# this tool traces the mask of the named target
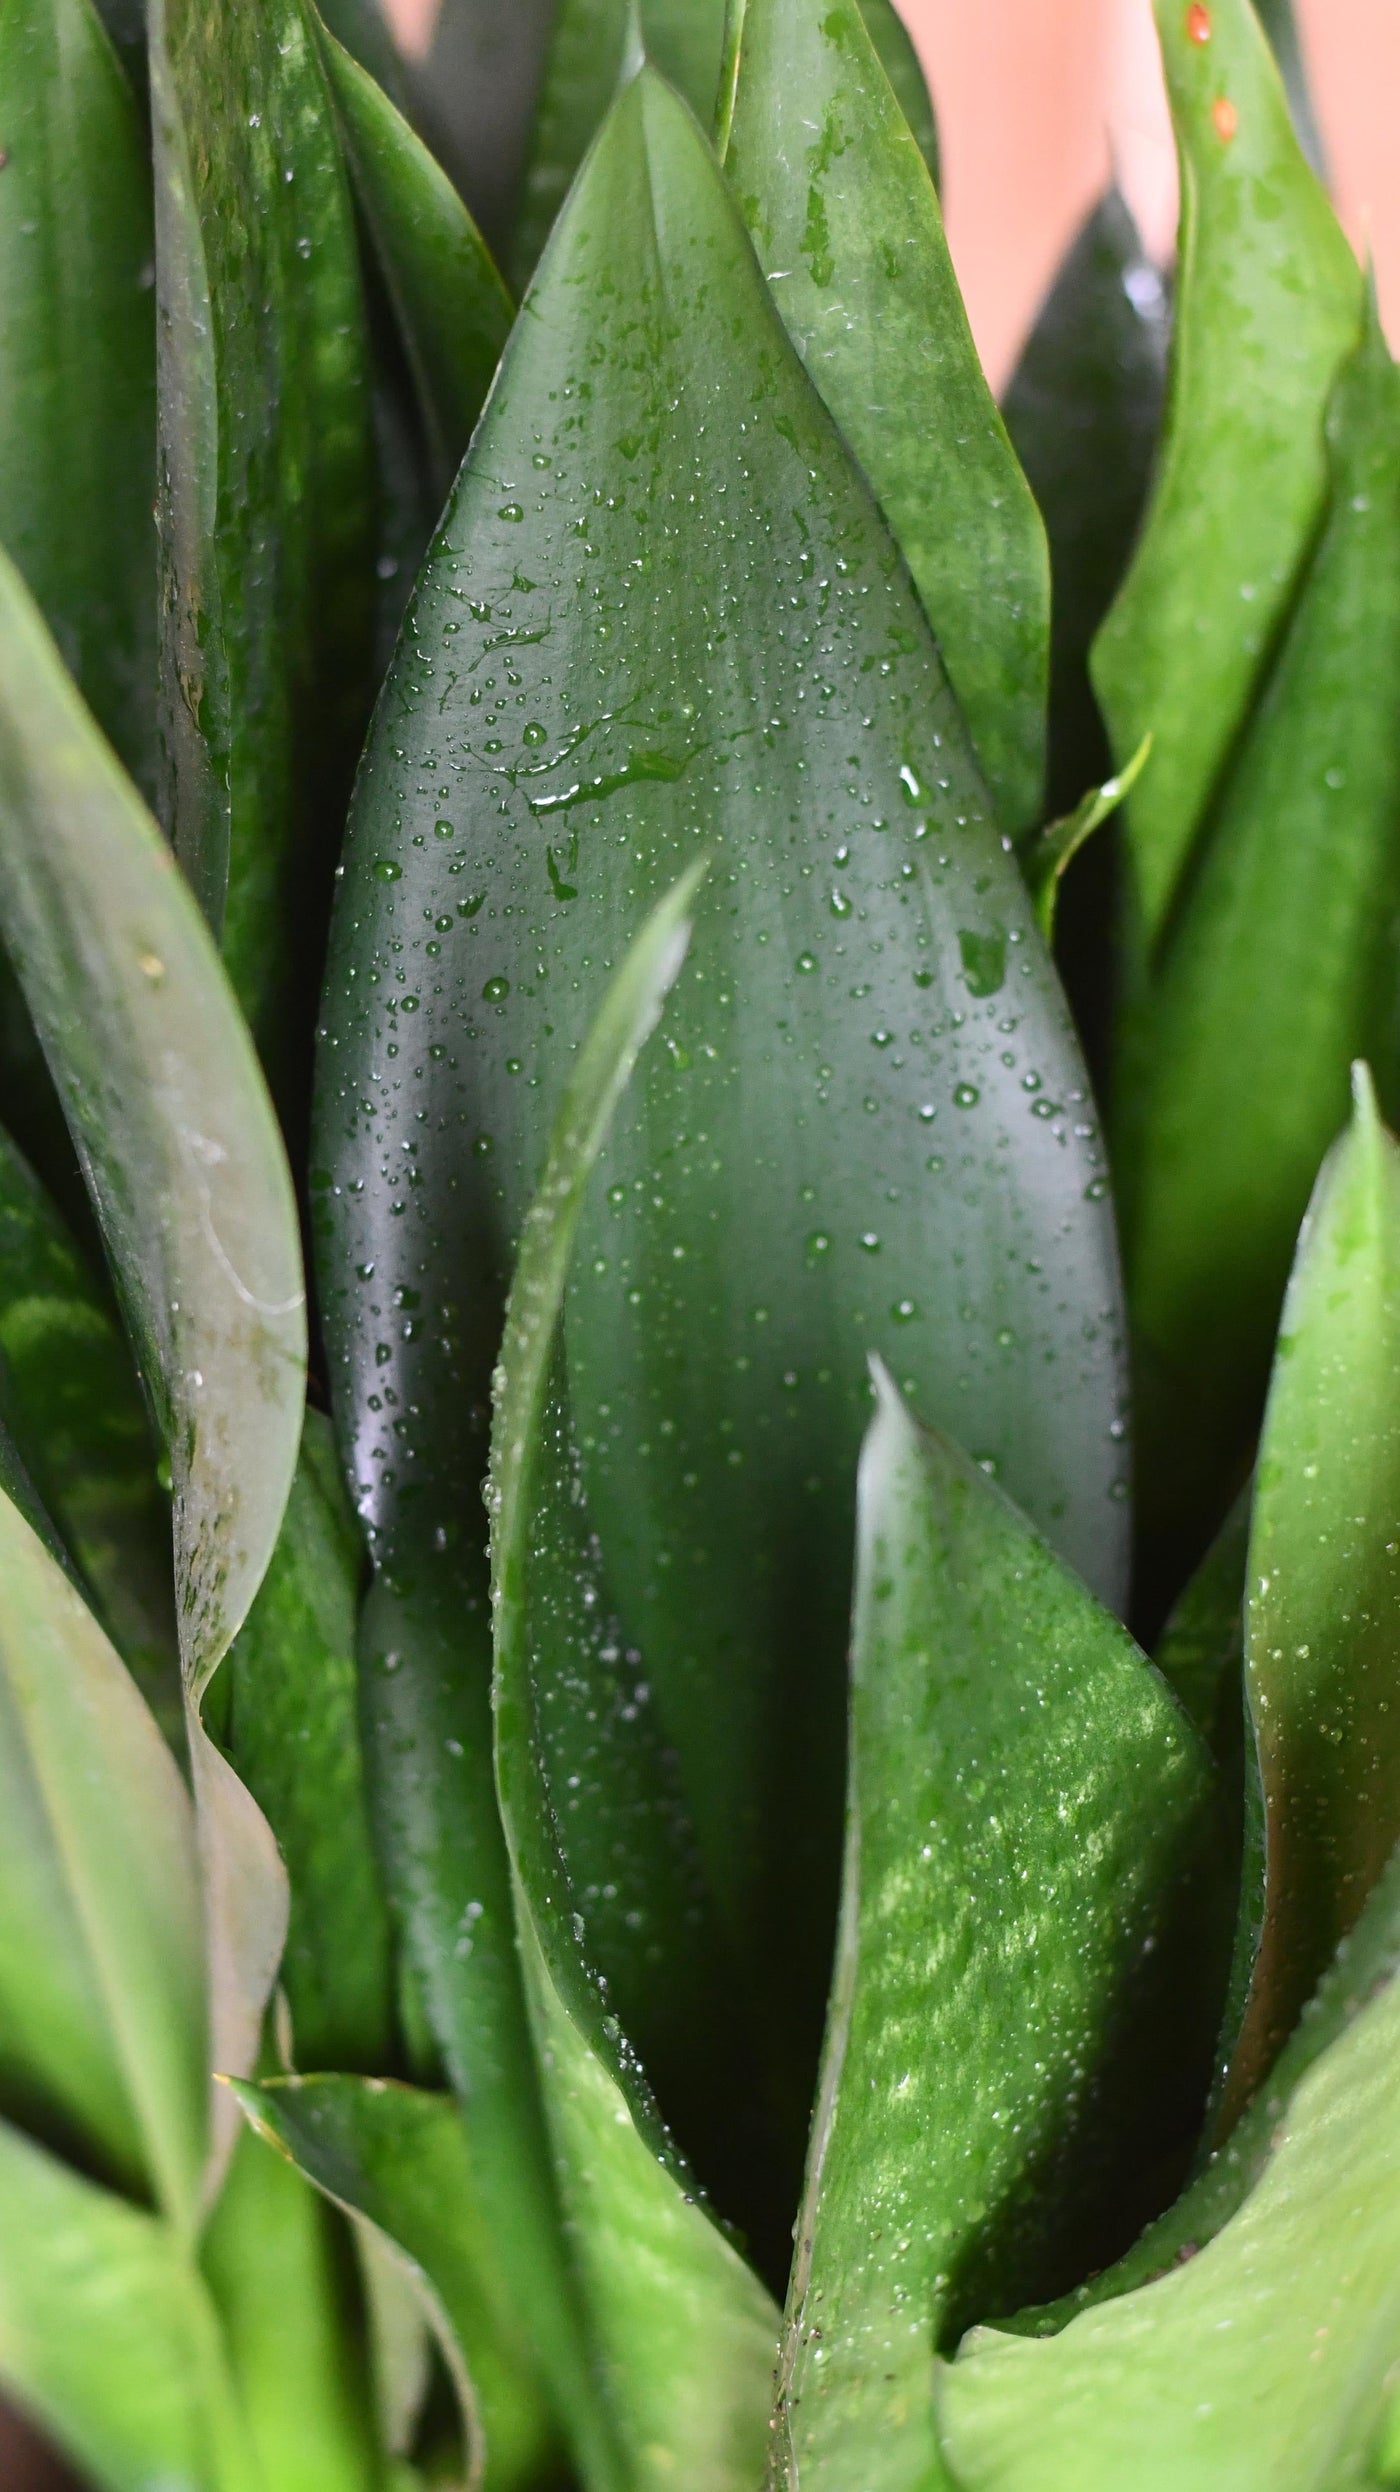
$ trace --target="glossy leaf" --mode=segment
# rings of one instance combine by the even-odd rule
[[[289,2006],[296,2066],[379,2069],[392,2052],[388,1925],[373,1851],[359,1729],[356,1645],[364,1550],[346,1503],[329,1423],[308,1411],[296,1476],[267,1574],[230,1654],[231,1699],[227,1727],[228,1751],[274,1831],[289,1877],[291,1901],[287,1943],[280,1978]]]
[[[474,2469],[471,2479],[497,2492],[540,2480],[554,2449],[553,2430],[537,2362],[519,2310],[502,2291],[498,2241],[482,2200],[467,2125],[450,2099],[383,2082],[323,2077],[240,2086],[237,2093],[250,2120],[334,2202],[364,2219],[394,2252],[432,2316],[435,2330],[447,2349],[462,2402]]]
[[[222,2324],[229,2367],[265,2492],[380,2492],[381,2479],[371,2417],[353,2333],[355,2314],[334,2214],[280,2153],[244,2129],[201,2248],[201,2266]]]
[[[329,35],[322,45],[356,190],[395,310],[426,428],[439,499],[445,498],[480,412],[512,321],[510,301],[481,236],[445,174],[380,88]]]
[[[946,245],[938,197],[854,0],[747,0],[732,17],[725,164],[787,331],[871,484],[909,565],[1006,831],[1021,832],[1038,818],[1043,793],[1049,625],[1049,570],[1044,528],[983,375]]]
[[[155,339],[150,281],[152,242],[150,173],[136,105],[112,46],[89,0],[7,0],[0,18],[0,375],[0,542],[22,571],[95,715],[131,770],[149,787],[153,771],[155,668]]]
[[[1143,1531],[1157,1565],[1194,1556],[1216,1526],[1249,1464],[1296,1235],[1320,1161],[1346,1119],[1350,1062],[1373,1054],[1383,1100],[1400,1097],[1393,920],[1400,896],[1395,827],[1400,814],[1400,734],[1389,689],[1400,672],[1400,379],[1373,318],[1365,344],[1342,376],[1330,422],[1333,491],[1324,528],[1262,697],[1219,795],[1211,836],[1181,900],[1155,983],[1134,1007],[1118,1072],[1119,1168],[1126,1260],[1137,1345]],[[1170,765],[1170,752],[1156,744],[1134,807]]]
[[[584,1895],[572,1889],[541,1751],[540,1715],[551,1691],[538,1677],[531,1580],[551,1379],[571,1259],[590,1180],[629,1079],[683,961],[699,869],[693,868],[652,913],[609,987],[564,1095],[537,1196],[523,1230],[497,1376],[490,1490],[496,1665],[497,1782],[516,1889],[522,1953],[567,2221],[600,2351],[612,2420],[622,2452],[621,2481],[640,2487],[671,2482],[681,2467],[698,2492],[747,2492],[762,2472],[768,2392],[778,2319],[763,2289],[703,2207],[666,2134],[585,1946]]]
[[[916,47],[893,0],[858,0],[862,20],[936,188],[940,179],[940,152],[935,108]]]
[[[47,1509],[64,1534],[95,1608],[168,1734],[173,1737],[179,1718],[179,1680],[170,1568],[170,1517],[156,1474],[157,1456],[131,1359],[109,1297],[90,1271],[42,1187],[8,1139],[0,1133],[0,1409]]]
[[[0,2124],[0,2386],[38,2420],[101,2492],[263,2492],[232,2396],[212,2307],[192,2261],[165,2225],[77,2175],[14,2130]]]
[[[221,942],[234,987],[293,1118],[300,1100],[334,854],[368,704],[375,543],[367,347],[352,206],[330,95],[302,1],[153,0],[150,11],[161,355],[162,713],[166,816],[179,857]]]
[[[198,1863],[190,1805],[176,1766],[141,1696],[80,1596],[9,1499],[0,1496],[0,2085],[8,2110],[56,2129],[129,2187],[151,2188],[172,2219],[190,2228],[196,2212],[206,2141],[205,2018]]]
[[[1054,936],[1061,885],[1067,872],[1093,835],[1117,813],[1146,767],[1152,749],[1150,736],[1124,772],[1089,790],[1070,814],[1049,824],[1024,850],[1024,864],[1038,922],[1048,944]]]
[[[1394,1717],[1394,1657],[1400,1594],[1396,1517],[1400,1510],[1400,1148],[1380,1124],[1368,1080],[1359,1072],[1354,1123],[1324,1167],[1306,1226],[1286,1307],[1262,1444],[1250,1548],[1246,1675],[1262,1779],[1265,1819],[1263,1927],[1249,2002],[1230,2071],[1226,2106],[1239,2109],[1259,2083],[1400,1840],[1400,1721]]]
[[[1117,2492],[1181,2492],[1182,2486],[1229,2486],[1229,2492],[1355,2492],[1372,2480],[1368,2462],[1390,2406],[1400,2319],[1400,2145],[1394,2117],[1394,2072],[1400,2041],[1400,1984],[1392,1979],[1303,2080],[1282,2119],[1269,2167],[1240,2210],[1208,2245],[1160,2281],[1080,2317],[1048,2342],[979,2334],[941,2381],[940,2426],[960,2492]]]
[[[160,835],[95,731],[17,574],[0,556],[0,901],[26,991],[85,1169],[172,1470],[177,1602],[210,1935],[213,2066],[249,2067],[285,1930],[285,1881],[265,1822],[198,1724],[198,1704],[252,1601],[276,1540],[300,1437],[306,1331],[299,1241],[290,1178],[249,1037],[196,906]]]
[[[1113,765],[1088,674],[1091,644],[1124,577],[1145,506],[1163,412],[1170,319],[1169,297],[1119,193],[1112,189],[1095,206],[1074,243],[1038,317],[1003,402],[1006,428],[1046,523],[1053,585],[1050,688],[1049,807],[1053,814],[1068,815],[1086,788],[1108,779]]]
[[[400,111],[406,110],[407,84],[405,66],[380,0],[318,0],[318,14],[331,36]]]
[[[1147,2158],[1171,2149],[1205,2073],[1214,2013],[1201,1872],[1213,1816],[1213,1777],[1202,1745],[1124,1630],[1097,1607],[978,1469],[944,1438],[919,1432],[886,1372],[876,1369],[877,1407],[861,1464],[845,1903],[780,2380],[778,2480],[821,2492],[928,2492],[942,2482],[928,2383],[935,2349],[972,2316],[1014,2306],[1126,2218]]]
[[[750,1996],[791,2037],[790,2116],[804,2126],[835,1891],[851,1476],[867,1409],[866,1348],[885,1341],[921,1400],[966,1434],[1079,1567],[1117,1598],[1123,1558],[1116,1281],[1104,1184],[1078,1060],[1018,875],[988,819],[957,714],[903,567],[782,331],[712,157],[676,98],[648,71],[624,95],[554,236],[417,594],[358,789],[328,985],[318,1153],[325,1314],[341,1438],[394,1614],[374,1645],[400,1658],[372,1699],[419,1723],[414,1790],[476,1769],[444,1762],[444,1735],[472,1750],[473,1728],[440,1713],[442,1686],[468,1676],[478,1578],[469,1534],[504,1279],[574,1047],[648,904],[707,845],[724,899],[705,910],[695,976],[629,1096],[572,1276],[566,1362],[586,1499],[619,1616],[646,1678]],[[672,1420],[673,1435],[615,1427],[618,1409]],[[615,615],[593,597],[603,570],[626,585]]]
[[[1183,206],[1172,375],[1165,442],[1149,514],[1129,575],[1095,649],[1094,676],[1119,766],[1151,730],[1155,760],[1128,819],[1134,922],[1143,945],[1156,945],[1290,607],[1324,507],[1327,484],[1324,419],[1336,373],[1360,334],[1361,274],[1294,135],[1277,70],[1249,0],[1213,0],[1204,19],[1177,0],[1155,0],[1182,168]]]

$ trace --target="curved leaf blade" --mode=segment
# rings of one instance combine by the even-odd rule
[[[900,12],[892,0],[858,0],[863,22],[936,189],[940,179],[940,150],[935,108],[919,55]]]
[[[778,2404],[779,2480],[815,2491],[924,2492],[943,2481],[927,2382],[938,2345],[977,2312],[1012,2306],[1123,2219],[1144,2163],[1182,2137],[1207,2066],[1215,2013],[1203,1865],[1213,1828],[1213,1777],[1203,1747],[1125,1631],[1094,1603],[979,1471],[946,1440],[918,1430],[886,1372],[876,1368],[877,1403],[860,1470],[846,1888],[827,2040],[789,2307]]]
[[[1330,206],[1298,147],[1277,69],[1249,0],[1213,0],[1204,20],[1175,0],[1155,0],[1182,170],[1183,205],[1172,373],[1165,439],[1151,506],[1129,575],[1095,647],[1094,678],[1120,768],[1150,730],[1156,757],[1130,812],[1128,846],[1137,932],[1148,950],[1157,944],[1231,749],[1250,710],[1323,511],[1326,489],[1324,417],[1337,371],[1360,334],[1362,278]]]
[[[747,0],[734,21],[734,98],[724,161],[783,321],[812,379],[861,465],[907,560],[1006,831],[1021,833],[1037,819],[1043,793],[1050,608],[1048,555],[1043,524],[983,375],[951,263],[933,185],[855,0]]]
[[[530,1568],[535,1490],[557,1336],[586,1189],[623,1093],[684,959],[690,932],[687,916],[703,863],[656,906],[609,988],[564,1095],[539,1191],[524,1226],[498,1370],[490,1491],[496,1666],[497,1780],[516,1887],[523,1957],[565,2207],[623,2454],[623,2480],[640,2487],[672,2480],[680,2467],[698,2492],[746,2492],[763,2471],[768,2386],[778,2319],[761,2287],[688,2187],[612,2017],[605,2017],[581,1943],[540,1761],[533,1676]]]
[[[90,706],[129,769],[149,791],[154,774],[156,542],[151,512],[155,475],[155,336],[150,278],[152,223],[150,172],[137,108],[112,46],[89,0],[8,0],[0,18],[0,145],[5,155],[0,214],[0,541],[23,574]]]
[[[1277,59],[1300,143],[1308,160],[1321,179],[1326,179],[1326,164],[1298,26],[1292,0],[1257,0],[1257,13]]]
[[[489,389],[513,316],[508,295],[478,230],[449,180],[386,94],[330,34],[321,45],[356,190],[393,304],[426,428],[439,496],[445,498]]]

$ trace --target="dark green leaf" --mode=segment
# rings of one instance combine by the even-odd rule
[[[1081,2315],[1049,2341],[979,2334],[941,2382],[940,2424],[960,2492],[1204,2492],[1358,2492],[1373,2480],[1368,2462],[1392,2402],[1400,2315],[1400,2142],[1394,2115],[1395,2067],[1400,2045],[1400,1983],[1392,1978],[1306,2076],[1288,2105],[1261,2181],[1216,2237],[1161,2280]]]
[[[0,2088],[7,2110],[60,2130],[124,2184],[151,2191],[175,2221],[194,2229],[206,2143],[206,2029],[198,1864],[191,1808],[176,1766],[135,1686],[74,1587],[9,1500],[0,1496]]]
[[[165,2225],[76,2175],[13,2130],[0,2125],[0,2386],[34,2416],[103,2492],[264,2492],[234,2401],[212,2305],[192,2260]]]
[[[1037,919],[1048,944],[1054,936],[1061,884],[1069,869],[1093,835],[1116,814],[1138,780],[1151,754],[1150,735],[1123,773],[1088,791],[1068,817],[1052,822],[1028,844],[1022,857]]]
[[[1396,1638],[1400,1607],[1400,1149],[1379,1122],[1368,1080],[1361,1074],[1352,1129],[1333,1151],[1319,1180],[1288,1296],[1261,1451],[1250,1547],[1246,1671],[1265,1807],[1263,1928],[1248,2009],[1231,2063],[1226,2114],[1253,2094],[1400,1839],[1400,1711],[1394,1703]]]
[[[500,2246],[462,2117],[450,2099],[384,2083],[322,2077],[238,2087],[247,2116],[334,2202],[368,2221],[406,2264],[450,2357],[481,2482],[493,2492],[541,2481],[554,2450],[553,2431],[539,2373],[539,2334],[554,2287],[541,2276],[541,2303],[526,2315],[502,2288]]]
[[[277,1545],[258,1595],[229,1656],[232,1687],[227,1743],[237,1769],[270,1822],[288,1871],[292,1904],[281,1976],[290,2011],[297,2066],[379,2069],[391,2050],[389,1933],[372,1848],[359,1733],[356,1640],[364,1552],[354,1517],[346,1505],[329,1423],[308,1411],[300,1460]]]
[[[379,0],[317,0],[318,15],[335,40],[401,112],[407,110],[407,81],[405,66]]]
[[[1202,1745],[1124,1630],[1098,1607],[980,1472],[945,1439],[919,1432],[883,1369],[860,1475],[846,1895],[780,2383],[778,2426],[789,2482],[821,2492],[929,2492],[942,2482],[928,2382],[935,2348],[973,2315],[1010,2306],[1128,2219],[1148,2166],[1180,2140],[1207,2063],[1215,2010],[1200,1870],[1213,1826],[1213,1777]]]
[[[151,15],[161,359],[162,691],[168,818],[177,851],[224,951],[234,986],[291,1113],[300,1104],[332,865],[367,707],[375,550],[367,348],[352,208],[329,91],[301,0],[153,0]]]
[[[145,0],[97,0],[98,12],[125,68],[134,89],[144,100],[147,74],[147,46]]]
[[[913,575],[1006,830],[1022,832],[1038,818],[1042,798],[1049,633],[1049,570],[1044,528],[984,378],[949,257],[936,193],[854,0],[746,0],[732,20],[725,163],[781,315],[810,375],[864,469]]]
[[[229,2366],[258,2467],[262,2492],[380,2492],[381,2480],[365,2383],[357,2367],[353,2305],[332,2212],[279,2152],[244,2128],[201,2248],[201,2266],[223,2326]]]
[[[179,1676],[171,1580],[169,1507],[156,1479],[157,1456],[132,1363],[108,1296],[92,1275],[40,1185],[6,1137],[0,1133],[0,1409],[49,1514],[61,1530],[99,1615],[170,1737],[179,1722]]]
[[[531,126],[557,0],[442,0],[426,62],[408,74],[416,122],[475,216],[499,259],[507,248],[531,140]]]
[[[512,320],[510,302],[480,234],[444,173],[377,85],[333,38],[327,37],[323,47],[356,190],[395,310],[427,434],[439,499],[445,498],[480,412]]]
[[[533,1570],[553,1370],[571,1260],[589,1184],[629,1078],[679,970],[690,936],[686,915],[702,869],[694,868],[653,912],[623,961],[576,1059],[520,1246],[498,1371],[490,1491],[496,1660],[497,1783],[516,1887],[522,1952],[567,2220],[600,2353],[626,2482],[640,2486],[684,2472],[696,2492],[749,2492],[761,2473],[777,2316],[761,2286],[697,2200],[688,2175],[669,2142],[586,1944],[585,1893],[572,1887],[557,1803],[541,1754],[540,1718],[556,1692],[538,1666]]]
[[[935,110],[919,55],[893,0],[859,0],[862,20],[936,187],[940,178],[940,151]]]
[[[154,772],[156,543],[151,513],[155,476],[155,339],[151,286],[151,183],[142,131],[130,88],[90,0],[6,0],[0,21],[0,540],[24,575],[103,730],[148,791]]]
[[[1171,1613],[1152,1658],[1197,1729],[1222,1764],[1227,1756],[1237,1764],[1244,1650],[1244,1609],[1253,1484],[1240,1495],[1219,1535]]]
[[[0,903],[27,997],[80,1152],[172,1470],[177,1604],[210,1938],[212,2059],[216,2069],[250,2066],[285,1930],[285,1882],[266,1823],[200,1726],[198,1707],[209,1680],[251,1605],[275,1542],[296,1457],[303,1403],[306,1317],[295,1203],[275,1120],[242,1019],[199,911],[164,842],[82,707],[17,572],[0,556]]]
[[[559,0],[547,52],[520,205],[507,264],[516,292],[522,292],[534,271],[571,183],[614,98],[624,71],[633,0]],[[724,50],[727,0],[640,0],[640,24],[649,60],[680,91],[707,132],[713,122]]]
[[[1326,501],[1325,410],[1340,363],[1357,342],[1362,308],[1361,276],[1325,196],[1300,153],[1277,72],[1249,0],[1210,0],[1208,42],[1192,34],[1201,21],[1178,0],[1155,1],[1182,166],[1183,212],[1172,379],[1165,443],[1147,524],[1126,583],[1095,649],[1094,676],[1120,766],[1151,730],[1155,761],[1132,806],[1128,825],[1134,926],[1145,945],[1155,945],[1293,598]]]
[[[1168,297],[1121,196],[1113,189],[1092,210],[1044,304],[1004,400],[1005,425],[1047,525],[1053,587],[1051,655],[1049,803],[1054,813],[1067,814],[1086,788],[1109,777],[1112,762],[1087,672],[1091,645],[1123,578],[1142,516],[1162,417],[1170,320]]]
[[[1135,1002],[1118,1072],[1119,1160],[1125,1255],[1136,1334],[1143,1532],[1157,1570],[1177,1577],[1211,1535],[1248,1466],[1297,1230],[1321,1159],[1346,1119],[1350,1062],[1373,1055],[1384,1101],[1400,1101],[1395,922],[1400,900],[1400,721],[1391,692],[1400,675],[1400,380],[1374,320],[1364,346],[1343,372],[1331,419],[1332,494],[1324,528],[1260,703],[1234,757],[1196,873],[1187,880],[1155,981]],[[1158,744],[1130,814],[1170,767],[1171,754]]]

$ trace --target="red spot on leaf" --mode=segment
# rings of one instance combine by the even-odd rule
[[[1235,138],[1239,125],[1239,115],[1234,103],[1228,98],[1222,97],[1214,105],[1212,115],[1214,126],[1220,139],[1227,144]]]
[[[1189,40],[1200,45],[1209,44],[1213,32],[1211,15],[1208,7],[1202,4],[1202,0],[1193,0],[1193,4],[1188,8],[1186,16],[1186,30]]]

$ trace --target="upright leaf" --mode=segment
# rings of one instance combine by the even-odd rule
[[[776,2315],[761,2287],[695,2197],[585,1950],[584,1929],[541,1756],[540,1717],[551,1691],[535,1670],[532,1568],[550,1381],[571,1258],[590,1179],[631,1072],[679,970],[690,932],[685,916],[698,878],[694,869],[652,913],[616,975],[576,1060],[520,1247],[498,1372],[490,1493],[496,1661],[497,1781],[516,1888],[523,1958],[567,2218],[598,2343],[625,2484],[648,2487],[672,2481],[682,2465],[696,2492],[747,2492],[761,2474]]]
[[[511,323],[511,304],[484,241],[449,180],[380,87],[330,35],[322,46],[358,197],[395,310],[426,430],[439,500],[445,498],[484,401]]]
[[[1361,274],[1294,134],[1277,69],[1249,0],[1211,0],[1208,8],[1155,0],[1181,164],[1183,201],[1171,387],[1165,442],[1148,519],[1130,573],[1096,648],[1094,676],[1120,767],[1151,730],[1155,762],[1131,808],[1129,848],[1136,925],[1144,945],[1155,946],[1210,809],[1219,778],[1250,710],[1323,512],[1326,489],[1324,417],[1337,370],[1360,333]]]
[[[482,228],[498,258],[506,250],[523,180],[539,86],[555,12],[555,0],[514,0],[504,9],[497,0],[440,0],[427,59],[407,74],[415,120]]]
[[[1400,1984],[1392,1980],[1306,2078],[1285,2114],[1271,2161],[1258,2187],[1214,2240],[1160,2281],[1082,2316],[1046,2342],[980,2334],[941,2382],[940,2423],[960,2492],[1161,2492],[1208,2486],[1246,2492],[1358,2492],[1373,2479],[1368,2462],[1390,2407],[1400,2319],[1400,2145],[1394,2113],[1394,2073],[1400,2042]]]
[[[540,2309],[525,2315],[503,2289],[498,2240],[483,2202],[466,2126],[451,2100],[396,2085],[323,2077],[238,2087],[246,2114],[331,2200],[365,2220],[405,2266],[448,2353],[461,2396],[476,2480],[497,2492],[547,2477],[555,2436],[536,2351],[522,2319],[539,2320]]]
[[[854,0],[744,0],[731,30],[732,104],[724,162],[783,320],[804,364],[861,464],[909,565],[1006,831],[1020,832],[1037,820],[1043,792],[1049,624],[1049,571],[1044,529],[981,369],[951,263],[934,186]]]
[[[940,178],[940,150],[935,108],[919,55],[894,0],[859,0],[860,12],[868,34],[936,188]]]
[[[367,707],[375,549],[367,350],[352,208],[330,97],[302,0],[153,0],[150,13],[161,357],[162,706],[168,821],[179,856],[222,945],[231,979],[285,1100],[294,1110],[300,1096],[335,848]]]
[[[1233,2058],[1227,2102],[1237,2109],[1254,2091],[1400,1840],[1400,1721],[1395,1702],[1395,1650],[1400,1611],[1400,1148],[1380,1124],[1368,1080],[1359,1072],[1354,1122],[1322,1170],[1290,1288],[1262,1446],[1250,1547],[1246,1669],[1265,1805],[1264,1918],[1250,2001]]]
[[[1256,0],[1257,12],[1278,61],[1296,129],[1306,157],[1321,179],[1326,177],[1326,164],[1293,0]]]
[[[835,1896],[851,1476],[867,1410],[866,1350],[884,1341],[921,1402],[964,1433],[1080,1569],[1116,1597],[1124,1554],[1116,1285],[1109,1211],[1083,1074],[1019,878],[988,818],[960,721],[903,565],[781,328],[714,160],[678,99],[648,70],[623,95],[554,236],[419,588],[358,789],[328,985],[317,1169],[325,1308],[338,1424],[392,1614],[375,1640],[398,1664],[372,1682],[401,1727],[379,1750],[416,1813],[433,1782],[470,1775],[441,1690],[466,1685],[480,1647],[471,1523],[503,1283],[574,1049],[650,900],[709,845],[719,887],[668,1036],[630,1091],[572,1278],[565,1355],[585,1500],[629,1647],[635,1647],[751,1997],[791,2041],[791,2116],[804,2126]]]
[[[173,2221],[193,2229],[206,2145],[206,2029],[198,1864],[190,1806],[177,1767],[139,1693],[79,1594],[8,1498],[0,1495],[0,2090],[8,2110],[57,2131],[129,2187],[151,2190]]]
[[[861,1464],[845,1903],[780,2378],[778,2480],[821,2492],[926,2492],[943,2482],[928,2386],[935,2349],[977,2313],[1011,2307],[1127,2216],[1144,2164],[1183,2137],[1194,2078],[1203,2081],[1214,2013],[1200,1871],[1212,1814],[1212,1776],[1202,1745],[1125,1632],[1093,1603],[977,1468],[944,1439],[919,1432],[887,1374],[877,1369],[877,1409]]]
[[[75,2174],[14,2130],[0,2124],[0,2386],[38,2420],[101,2492],[151,2492],[155,2485],[187,2492],[263,2492],[230,2388],[215,2316],[199,2273],[168,2227]]]
[[[199,1726],[198,1704],[252,1601],[275,1542],[296,1457],[304,1387],[305,1310],[294,1198],[272,1111],[242,1019],[198,911],[166,845],[84,712],[16,571],[0,556],[0,902],[26,992],[81,1155],[171,1466],[177,1601],[210,1932],[214,2066],[249,2067],[285,1930],[285,1883],[265,1821]]]
[[[1294,1244],[1319,1162],[1346,1119],[1350,1063],[1373,1054],[1383,1099],[1400,1100],[1399,956],[1394,930],[1400,902],[1400,729],[1389,690],[1400,674],[1400,379],[1373,316],[1365,342],[1340,379],[1330,420],[1331,497],[1324,528],[1260,701],[1221,787],[1209,841],[1182,893],[1155,981],[1136,1001],[1118,1070],[1119,1165],[1129,1288],[1136,1335],[1143,1531],[1156,1568],[1170,1576],[1212,1533],[1248,1465]],[[1169,759],[1156,747],[1134,806]]]
[[[155,337],[150,276],[152,233],[150,174],[137,110],[125,76],[90,0],[6,0],[0,18],[0,541],[20,568],[98,720],[137,779],[150,788],[154,766],[156,543],[151,513],[155,474]]]

